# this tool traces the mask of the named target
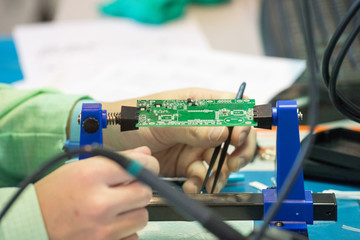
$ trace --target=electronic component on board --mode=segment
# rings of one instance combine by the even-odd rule
[[[138,100],[137,105],[139,112],[139,119],[137,127],[160,127],[183,126],[257,126],[257,122],[254,121],[253,111],[255,104],[255,99],[208,99],[194,100],[189,98],[186,100]]]

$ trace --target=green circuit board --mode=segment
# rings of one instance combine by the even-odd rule
[[[196,126],[257,126],[257,123],[253,119],[253,109],[255,105],[255,99],[206,99],[196,100],[189,99],[185,100],[137,100],[137,106],[139,110],[139,115],[137,127],[163,127]]]

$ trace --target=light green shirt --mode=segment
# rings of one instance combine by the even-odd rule
[[[65,95],[53,90],[17,90],[8,85],[0,84],[0,208],[2,208],[17,188],[15,188],[24,178],[35,170],[44,162],[55,155],[61,152],[66,140],[66,127],[70,111],[76,102],[87,97],[83,97],[71,95]],[[48,239],[37,198],[35,188],[31,184],[20,197],[5,216],[0,225],[0,240],[35,239]]]

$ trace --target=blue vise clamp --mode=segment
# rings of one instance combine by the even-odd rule
[[[102,129],[107,127],[107,111],[102,109],[102,105],[99,103],[85,103],[82,105],[82,109],[80,117],[80,147],[83,147],[87,145],[93,145],[95,144],[99,146],[103,145],[103,133]],[[92,156],[89,154],[79,154],[79,160],[87,158]]]
[[[254,107],[254,120],[258,122],[258,127],[271,129],[272,125],[277,126],[277,189],[263,189],[264,209],[265,215],[271,205],[277,201],[277,195],[282,187],[293,164],[300,150],[299,123],[299,114],[296,101],[277,101],[277,108],[271,108],[271,104],[263,105],[258,105]],[[117,124],[121,126],[120,131],[135,130],[138,119],[138,109],[135,107],[130,107],[122,106],[121,113],[107,113],[107,111],[102,109],[102,105],[98,103],[84,103],[82,107],[80,122],[81,126],[80,143],[81,147],[88,145],[96,144],[102,146],[103,140],[102,129],[107,127],[108,124]],[[303,173],[301,171],[294,185],[271,224],[275,227],[280,227],[287,230],[295,231],[299,233],[307,235],[307,224],[313,224],[313,204],[312,195],[309,190],[304,190],[304,184]],[[89,158],[91,155],[87,154],[80,154],[79,159]]]
[[[106,110],[102,110],[102,104],[98,103],[83,103],[81,112],[79,120],[80,126],[80,147],[83,147],[87,145],[96,145],[100,147],[103,145],[103,133],[102,129],[107,127],[107,125],[120,125],[120,131],[137,130],[136,124],[138,120],[138,108],[134,107],[124,106],[121,107],[121,113],[109,113],[108,114]],[[84,159],[92,156],[91,154],[80,154],[78,159]]]
[[[266,214],[272,204],[277,201],[277,196],[285,182],[288,174],[293,165],[300,150],[299,120],[302,116],[297,107],[296,101],[278,101],[276,108],[271,108],[271,104],[254,106],[254,118],[262,128],[271,128],[271,125],[276,126],[277,130],[276,154],[277,158],[277,188],[263,189],[264,209],[264,214]],[[304,189],[304,182],[302,169],[287,197],[283,202],[281,207],[271,223],[272,226],[300,233],[307,236],[307,224],[313,224],[313,201],[311,191]]]

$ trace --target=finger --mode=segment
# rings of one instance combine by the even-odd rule
[[[188,178],[183,185],[183,188],[184,192],[189,193],[199,193],[201,189],[200,189],[205,178],[206,173],[207,169],[201,160],[192,162],[188,167],[187,172],[187,178]]]
[[[229,133],[227,127],[190,127],[186,128],[177,129],[179,128],[173,128],[169,129],[172,137],[172,141],[185,144],[191,145],[197,147],[201,147],[205,148],[214,147],[220,144],[225,141]]]
[[[160,169],[159,164],[156,158],[152,156],[145,154],[141,152],[133,151],[125,151],[120,153],[124,155],[124,156],[128,158],[141,164],[142,166],[151,171],[155,174],[158,174]],[[108,168],[107,170],[107,174],[106,183],[110,186],[115,186],[123,183],[126,184],[134,180],[134,177],[127,173],[124,169],[119,166],[115,167],[116,163],[112,163],[112,169]]]
[[[228,168],[226,163],[227,161],[227,159],[225,159],[225,161],[223,165],[216,184],[214,191],[214,193],[216,193],[220,192],[223,187],[225,187],[226,184],[230,174],[230,170]],[[215,175],[217,168],[213,170],[213,173],[209,179],[209,180],[206,186],[207,191],[210,192],[213,186],[215,178]]]
[[[210,165],[210,163],[212,159],[214,152],[215,149],[213,148],[208,148],[210,149],[206,149],[203,153],[203,159],[204,159],[206,163]],[[216,160],[214,164],[214,166],[217,166],[218,164],[219,159],[221,154],[222,148],[221,148],[217,156]]]
[[[138,182],[133,182],[126,185],[121,185],[114,187],[110,188],[107,197],[107,203],[109,207],[107,212],[110,214],[118,214],[129,211],[134,209],[141,208],[145,207],[150,201],[152,196],[152,189],[142,183]]]
[[[243,127],[237,126],[239,127],[234,127],[232,133],[231,140],[230,144],[236,147],[237,147],[241,146],[247,138],[252,128],[250,127]]]
[[[137,234],[135,234],[137,233],[133,234],[127,237],[120,239],[123,240],[138,240],[139,238]]]
[[[174,167],[174,163],[171,163],[173,168],[175,168],[175,172],[174,176],[182,177],[185,176],[189,176],[189,171],[192,169],[188,167],[195,161],[203,160],[203,156],[204,148],[195,147],[188,145],[186,145],[181,147],[181,151],[178,156],[177,160],[174,162],[176,162]],[[164,166],[164,165],[165,164],[161,165]]]
[[[79,170],[77,174],[81,176],[85,180],[89,183],[99,184],[99,182],[103,182],[110,186],[117,185],[123,183],[127,183],[135,179],[124,169],[117,163],[104,157],[97,156],[82,161],[78,161],[70,163],[65,166],[71,167],[74,163]],[[134,160],[138,162],[146,168],[152,171],[156,174],[159,172],[159,164],[157,160],[152,156],[142,153],[150,150],[143,148],[139,151],[135,150],[136,151],[131,151],[119,152],[126,157]]]
[[[142,209],[136,209],[116,216],[115,220],[111,227],[110,226],[111,237],[105,239],[121,239],[134,234],[145,227],[148,221],[148,213],[146,209],[144,208],[140,208]]]
[[[146,155],[151,155],[151,151],[149,147],[145,146],[142,146],[138,147],[134,149],[131,149],[123,152],[137,152],[142,153]]]
[[[249,134],[247,138],[240,147],[237,147],[230,156],[227,162],[228,163],[228,167],[231,171],[235,172],[237,171],[248,164],[253,158],[256,150],[256,134],[254,130],[252,129],[249,133]]]
[[[142,152],[134,151],[126,151],[122,152],[123,155],[141,164],[142,166],[151,171],[155,174],[158,174],[160,169],[159,164],[156,158],[150,155],[151,153],[149,148],[145,147],[146,148],[141,147],[140,148],[136,148]],[[144,150],[149,153],[145,153],[145,155],[142,151]]]
[[[218,192],[226,185],[228,177],[229,177],[230,173],[230,171],[227,165],[229,165],[227,163],[229,156],[230,155],[226,154],[226,157],[223,165],[217,182],[217,186],[215,187],[214,192]],[[210,192],[212,188],[216,172],[217,169],[220,156],[220,154],[219,154],[213,168],[212,173],[206,185],[206,188],[208,192]],[[204,157],[205,161],[209,163],[214,151],[214,149],[207,149],[204,153]]]

